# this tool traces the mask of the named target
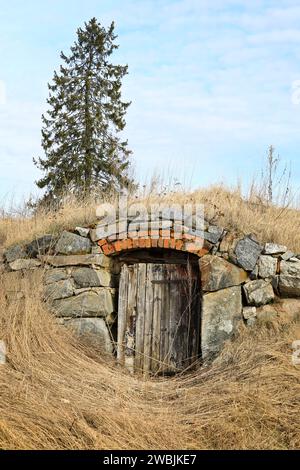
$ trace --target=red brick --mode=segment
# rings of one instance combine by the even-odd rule
[[[161,238],[159,238],[158,241],[158,247],[163,248],[164,246],[164,240]]]
[[[181,240],[176,240],[175,245],[175,249],[178,250],[182,250],[183,248],[183,241]]]
[[[209,252],[210,251],[205,248],[200,249],[202,250],[198,250],[197,255],[200,257],[207,255]]]
[[[127,249],[132,249],[133,247],[133,240],[132,239],[128,239],[127,242]]]
[[[114,253],[115,251],[114,246],[111,244],[107,244],[102,246],[103,253],[106,255],[110,255]]]
[[[136,238],[132,240],[133,242],[133,248],[139,248],[139,239]]]
[[[107,241],[106,239],[105,239],[101,239],[97,242],[100,247],[108,242]]]
[[[152,237],[151,241],[151,245],[153,248],[157,248],[158,246],[158,238],[153,239]]]
[[[139,247],[141,248],[145,248],[146,246],[146,240],[142,238],[140,239],[139,240]]]
[[[164,248],[167,249],[169,248],[169,241],[171,240],[167,239],[164,239]]]
[[[176,241],[173,239],[169,240],[170,244],[169,242],[169,246],[171,249],[175,249],[176,247]]]
[[[152,239],[148,238],[145,240],[146,244],[146,248],[151,248],[151,240]]]
[[[118,252],[122,250],[121,241],[118,241],[114,242],[114,247],[115,251],[116,251]]]

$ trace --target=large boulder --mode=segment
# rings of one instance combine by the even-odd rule
[[[283,275],[289,276],[293,276],[300,279],[300,260],[296,261],[281,261],[280,266],[280,274]]]
[[[209,242],[214,244],[218,243],[222,236],[224,231],[224,229],[220,227],[214,225],[210,225],[207,230],[202,234],[203,238]]]
[[[44,280],[45,284],[49,284],[65,280],[69,278],[69,276],[65,268],[58,268],[56,269],[52,269],[46,270],[44,277]]]
[[[283,254],[287,252],[287,247],[285,246],[273,243],[266,243],[264,249],[264,254],[271,255],[276,255]]]
[[[229,287],[239,285],[245,282],[248,278],[247,272],[243,270],[223,259],[219,257],[211,255],[207,255],[203,257],[199,261],[201,276],[201,280],[202,290],[205,292],[212,292]]]
[[[235,248],[235,252],[236,258],[238,265],[247,271],[253,271],[257,262],[258,258],[264,248],[250,235],[249,235],[238,242]]]
[[[236,330],[238,325],[242,319],[242,303],[241,286],[234,286],[220,291],[204,294],[202,308],[201,337],[202,358],[206,359],[217,354],[221,350],[223,343],[233,335]]]
[[[279,283],[278,287],[281,296],[286,297],[300,297],[300,260],[298,261],[281,261],[280,266],[280,270]]]
[[[63,325],[73,330],[75,334],[79,336],[83,342],[100,350],[106,353],[112,354],[113,350],[113,346],[108,328],[103,318],[78,318],[74,319],[63,319]]]
[[[67,298],[72,296],[74,292],[74,288],[70,280],[66,279],[68,280],[62,280],[51,284],[47,284],[45,287],[44,292],[44,296],[45,300],[49,300],[52,301],[54,300]]]
[[[60,300],[55,300],[52,305],[57,316],[66,317],[104,317],[112,313],[114,310],[112,293],[110,289],[102,288],[98,288],[97,292],[91,291],[84,292],[76,296]]]
[[[278,286],[279,292],[282,297],[300,297],[300,277],[295,277],[291,275],[280,275],[279,278],[279,282]]]
[[[103,269],[95,270],[90,268],[84,267],[79,268],[72,269],[72,276],[75,281],[77,287],[81,288],[90,287],[107,287],[111,286],[111,274]]]
[[[54,249],[56,241],[57,241],[55,237],[52,235],[46,235],[44,236],[39,238],[35,240],[34,240],[26,246],[26,250],[29,256],[34,258],[38,256],[39,255],[43,255],[48,253],[52,250]]]
[[[259,257],[258,264],[258,273],[259,277],[264,278],[271,278],[276,275],[277,271],[277,267],[278,261],[277,259],[267,255],[262,255]]]
[[[91,252],[91,241],[87,238],[81,236],[70,232],[64,231],[58,241],[55,248],[56,253],[66,255],[86,254]]]
[[[271,282],[262,279],[258,280],[251,281],[247,283],[243,286],[248,305],[252,305],[258,307],[267,304],[271,302],[275,299],[275,296]]]
[[[9,248],[4,252],[4,256],[5,260],[9,263],[13,262],[16,260],[20,259],[24,259],[28,257],[26,250],[22,245],[16,245],[14,246]]]

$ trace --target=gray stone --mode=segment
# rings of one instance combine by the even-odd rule
[[[279,283],[278,288],[281,296],[284,297],[300,297],[300,276],[296,277],[292,275],[281,274],[279,277]]]
[[[53,301],[53,306],[57,316],[66,317],[104,317],[110,314],[114,311],[112,292],[108,289],[99,287],[98,292],[89,291],[76,296],[65,299]]]
[[[247,282],[244,286],[244,290],[246,297],[248,305],[261,306],[271,302],[275,299],[273,288],[270,282],[271,281],[259,280]]]
[[[24,247],[20,245],[16,245],[7,249],[4,253],[4,256],[7,262],[10,263],[15,261],[16,260],[20,259],[24,259],[28,257],[27,253]]]
[[[56,239],[53,235],[46,235],[44,236],[39,238],[35,240],[34,240],[26,246],[26,250],[29,256],[34,258],[38,256],[39,255],[43,255],[49,253],[55,247]]]
[[[271,255],[281,254],[287,252],[287,247],[285,246],[273,243],[266,243],[264,249],[264,254]]]
[[[257,311],[256,307],[244,307],[243,310],[243,318],[246,320],[253,318],[257,316]]]
[[[92,246],[91,253],[94,254],[101,254],[102,252],[102,250],[100,246],[98,245],[94,245],[96,246]]]
[[[74,333],[80,337],[83,342],[98,349],[106,353],[112,354],[113,350],[113,346],[108,328],[103,318],[79,318],[77,319],[65,319],[63,323],[66,327],[71,329]]]
[[[252,327],[255,326],[256,322],[257,324],[257,317],[251,317],[247,319],[246,322],[248,327]]]
[[[292,251],[288,251],[285,253],[280,255],[280,259],[284,261],[286,261],[290,260],[290,259],[295,257],[295,255]]]
[[[253,271],[260,255],[263,249],[258,243],[249,236],[248,236],[238,242],[235,249],[235,254],[237,258],[237,262],[239,266],[240,266],[247,271]]]
[[[243,270],[223,259],[219,257],[210,255],[206,255],[199,260],[200,269],[201,275],[201,284],[203,292],[210,292],[215,291],[229,287],[239,285],[245,282],[248,278],[247,272]]]
[[[250,280],[257,280],[258,278],[259,272],[258,265],[256,265],[252,272],[249,275]]]
[[[75,266],[91,266],[93,265],[105,268],[109,268],[111,264],[111,259],[103,254],[89,254],[87,255],[81,255],[59,256],[39,256],[39,259],[45,263],[56,267]]]
[[[208,228],[208,230],[204,232],[203,236],[205,240],[209,241],[209,242],[214,244],[218,243],[222,236],[224,231],[224,229],[214,225],[210,225]]]
[[[76,227],[75,230],[81,237],[88,237],[90,232],[90,229],[88,228],[80,227]]]
[[[24,270],[28,270],[36,268],[40,266],[41,266],[41,262],[35,259],[18,259],[10,263],[9,264],[10,268],[14,271]]]
[[[300,278],[300,261],[298,260],[296,261],[281,261],[280,266],[280,274],[281,274],[285,276],[293,276],[299,278]]]
[[[258,264],[258,273],[261,278],[269,278],[276,275],[277,271],[277,263],[278,263],[277,259],[267,255],[262,255],[259,257]]]
[[[50,284],[55,282],[62,281],[68,279],[69,276],[66,270],[62,268],[61,269],[57,268],[59,269],[50,269],[45,273],[44,280],[45,284]]]
[[[67,298],[73,296],[74,290],[72,283],[68,280],[60,280],[62,281],[55,282],[51,284],[47,284],[44,289],[44,296],[45,300],[49,300],[52,301],[54,300]]]
[[[76,234],[70,232],[64,231],[61,236],[56,245],[55,250],[58,254],[70,255],[85,254],[90,253],[91,249],[91,241],[87,238],[82,237]]]
[[[235,286],[224,290],[206,294],[203,297],[201,332],[201,343],[202,355],[204,359],[208,358],[218,353],[221,349],[225,340],[229,339],[233,335],[236,330],[238,325],[242,320],[242,305],[241,286]]]
[[[81,268],[77,268],[72,271],[72,276],[74,279],[76,284],[78,288],[93,287],[107,287],[111,286],[111,274],[106,271],[102,269],[98,270],[83,267]]]

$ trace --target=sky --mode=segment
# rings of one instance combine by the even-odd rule
[[[168,182],[176,180],[186,187],[194,188],[220,182],[235,185],[238,179],[246,183],[259,174],[269,145],[273,144],[284,162],[291,162],[293,186],[300,187],[300,1],[284,0],[110,0],[0,0],[0,202],[25,199],[30,193],[39,194],[34,182],[42,175],[32,162],[33,157],[43,156],[41,145],[41,114],[47,110],[47,84],[61,63],[60,51],[68,52],[76,37],[76,29],[94,16],[106,27],[115,20],[119,46],[113,58],[115,63],[128,64],[129,74],[124,81],[122,98],[133,101],[127,113],[127,125],[124,133],[133,152],[133,164],[138,181],[142,184],[148,181],[151,175],[158,173]]]

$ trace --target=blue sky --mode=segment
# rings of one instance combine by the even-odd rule
[[[115,20],[120,48],[115,55],[115,62],[129,64],[129,74],[124,83],[124,98],[133,100],[127,116],[126,136],[133,151],[137,178],[142,182],[155,172],[161,172],[166,180],[171,176],[185,184],[197,187],[220,181],[234,184],[239,177],[246,182],[259,173],[268,145],[273,144],[283,159],[292,163],[293,182],[296,188],[300,186],[299,154],[300,150],[300,104],[292,100],[292,85],[300,76],[300,1],[244,0],[81,0],[1,0],[0,24],[0,202],[25,197],[31,192],[37,193],[34,182],[40,175],[31,158],[42,154],[40,143],[41,114],[46,110],[47,83],[60,63],[60,50],[67,52],[75,39],[76,28],[95,15],[105,26]]]

